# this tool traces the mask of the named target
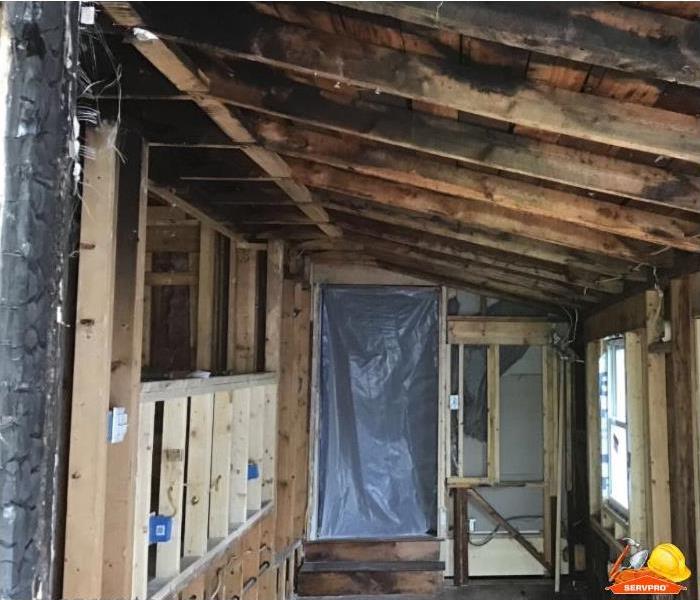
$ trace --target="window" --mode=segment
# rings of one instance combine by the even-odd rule
[[[601,452],[602,492],[603,500],[612,508],[626,515],[629,508],[629,465],[625,357],[624,339],[617,337],[604,340],[599,366],[599,389],[601,424]]]

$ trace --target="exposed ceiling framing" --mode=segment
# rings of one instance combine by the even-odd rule
[[[208,217],[231,238],[245,245],[276,237],[287,239],[312,260],[371,264],[503,298],[551,306],[591,308],[680,269],[695,268],[700,247],[700,46],[700,3],[689,3],[680,14],[674,4],[546,3],[535,14],[514,4],[469,2],[199,3],[105,3],[103,22],[111,48],[124,67],[120,111],[141,124],[151,143],[153,191],[162,199],[169,194]]]

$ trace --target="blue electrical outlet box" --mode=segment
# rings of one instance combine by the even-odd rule
[[[158,515],[154,514],[150,516],[149,523],[149,543],[162,543],[170,541],[172,534],[172,517],[170,516]]]
[[[248,465],[247,479],[250,480],[257,479],[259,476],[259,469],[257,463],[251,462],[249,462]]]

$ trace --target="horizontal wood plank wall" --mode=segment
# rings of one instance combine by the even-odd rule
[[[86,161],[80,237],[80,258],[77,291],[75,346],[67,494],[63,596],[67,598],[98,598],[102,596],[103,540],[105,525],[105,501],[107,485],[107,414],[109,406],[112,350],[114,286],[115,276],[115,251],[117,235],[117,187],[118,167],[117,150],[114,144],[117,131],[116,126],[104,125],[98,129],[88,131],[86,145],[95,151],[94,159]]]

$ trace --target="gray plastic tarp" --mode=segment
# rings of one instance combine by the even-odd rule
[[[437,504],[438,337],[439,294],[436,288],[380,286],[324,286],[322,290],[321,319],[320,430],[317,538],[385,538],[435,534]]]

